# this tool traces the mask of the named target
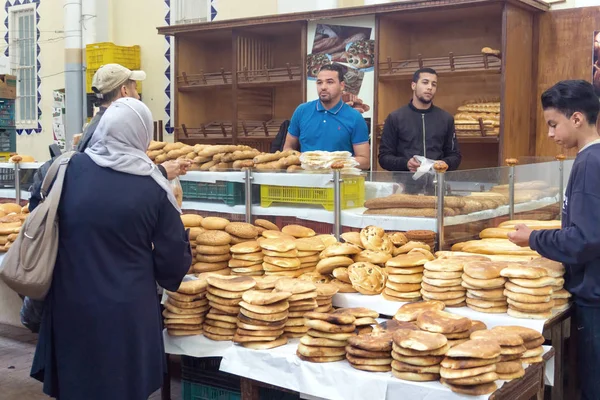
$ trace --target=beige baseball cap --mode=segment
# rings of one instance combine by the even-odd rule
[[[94,75],[92,82],[92,89],[95,93],[102,94],[108,93],[124,84],[129,80],[142,81],[146,79],[146,72],[139,70],[135,70],[133,71],[119,64],[107,64],[100,67]]]

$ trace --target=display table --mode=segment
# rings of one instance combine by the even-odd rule
[[[234,345],[225,350],[221,363],[220,370],[246,378],[322,399],[344,400],[361,399],[377,400],[406,398],[413,400],[422,400],[479,399],[486,399],[490,396],[465,396],[454,393],[438,381],[430,382],[414,382],[397,379],[389,372],[374,373],[354,369],[346,360],[330,363],[314,363],[301,360],[295,355],[299,340],[294,338],[287,345],[268,350],[251,350],[238,345]],[[551,360],[553,352],[550,346],[544,346],[547,362]],[[536,386],[543,386],[543,379],[540,375]],[[517,381],[529,384],[527,376]],[[502,381],[497,381],[499,387],[505,383]]]

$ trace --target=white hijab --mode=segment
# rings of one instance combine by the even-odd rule
[[[151,113],[147,106],[139,100],[132,98],[120,98],[109,106],[102,117],[90,141],[89,147],[85,151],[97,165],[128,174],[143,176],[151,176],[166,193],[169,200],[179,213],[181,212],[169,182],[162,174],[158,168],[149,158],[145,152],[149,145],[152,137],[152,130],[153,121]]]

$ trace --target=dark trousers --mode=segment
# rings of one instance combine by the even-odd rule
[[[582,395],[581,400],[600,400],[600,308],[587,307],[576,305],[575,320],[577,330],[578,372]]]

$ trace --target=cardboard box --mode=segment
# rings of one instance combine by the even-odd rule
[[[4,75],[0,74],[0,98],[9,99],[16,99],[16,82],[17,78],[13,75]]]

